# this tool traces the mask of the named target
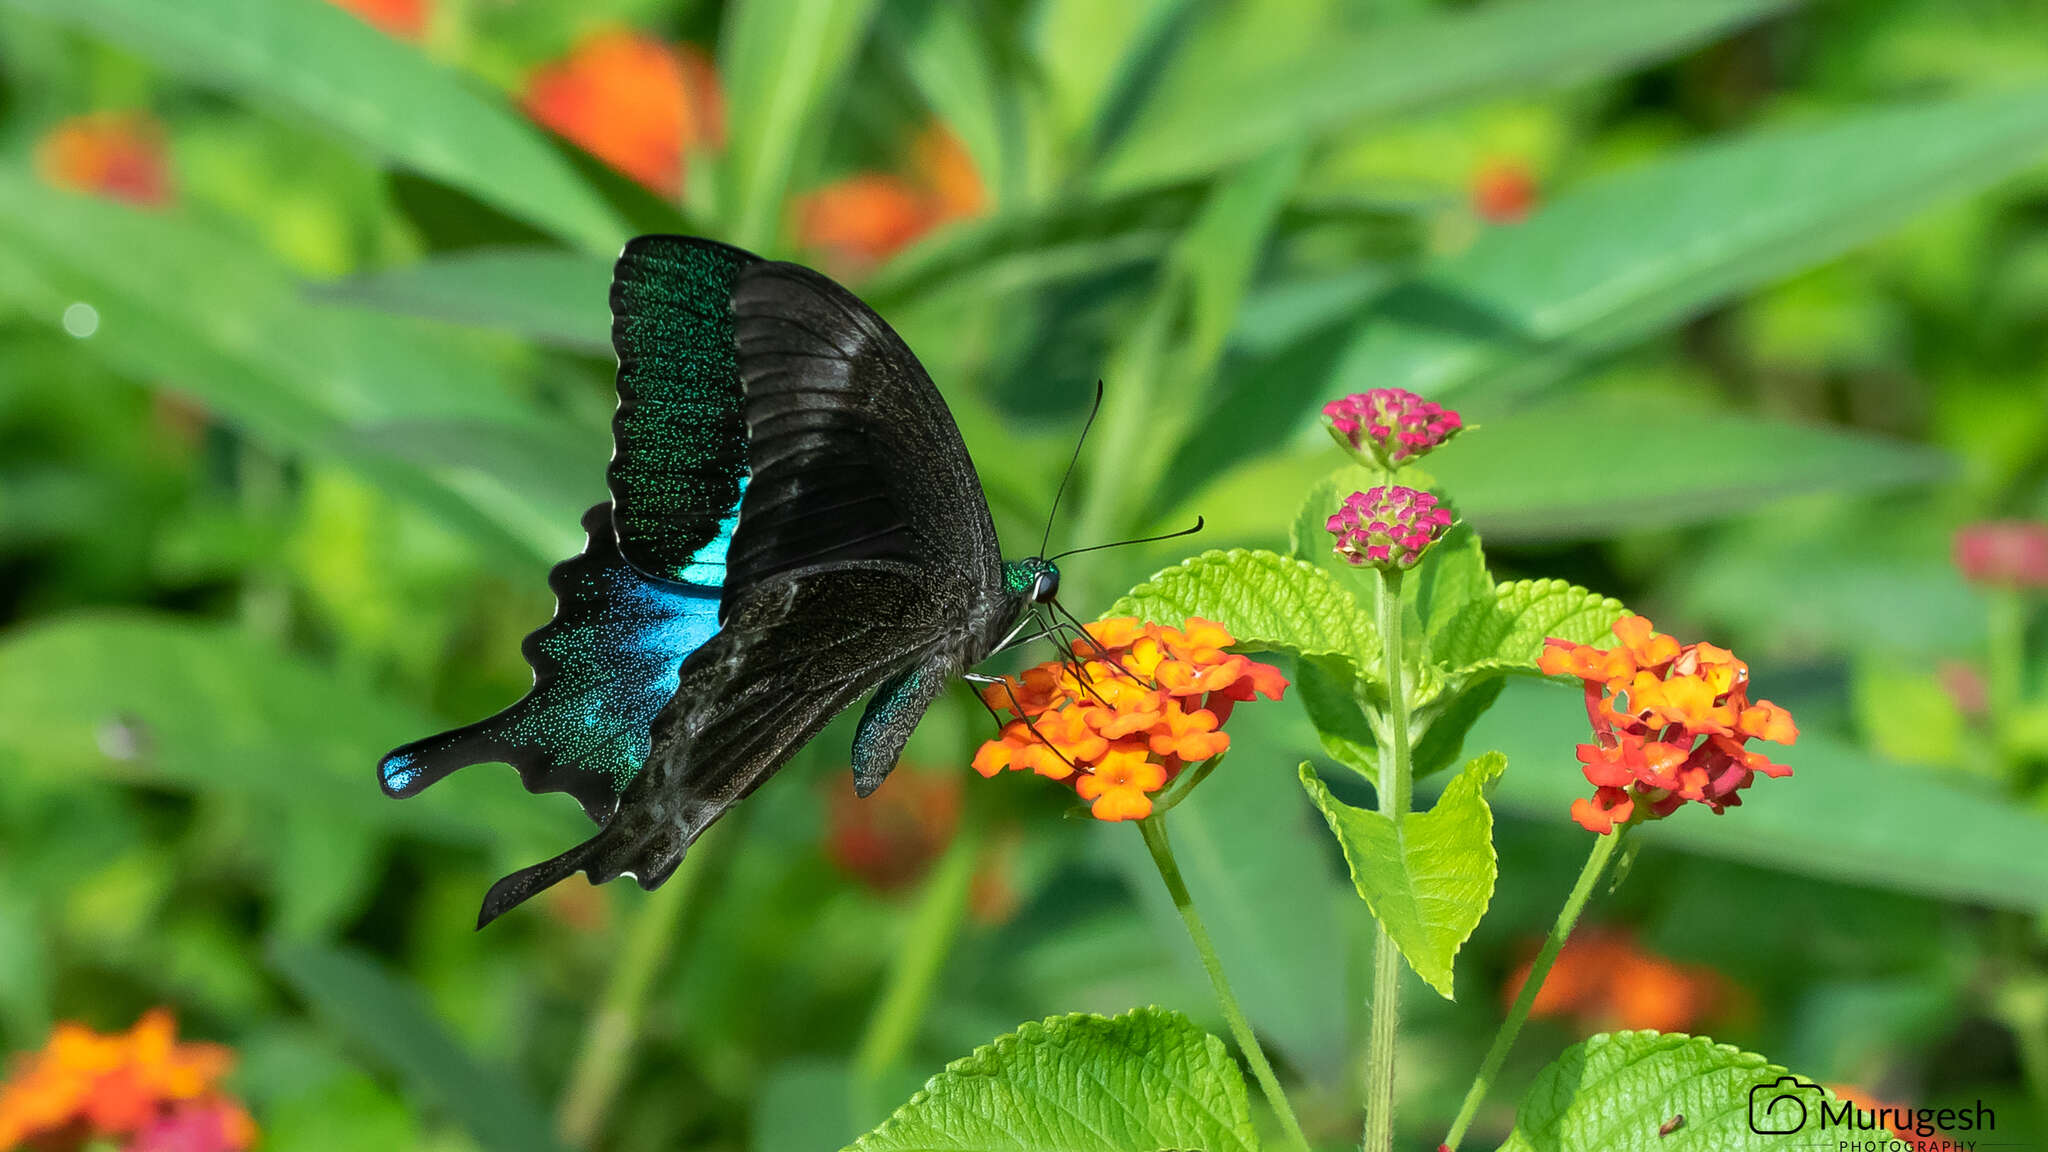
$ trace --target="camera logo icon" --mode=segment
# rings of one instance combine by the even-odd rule
[[[1762,1135],[1784,1135],[1799,1132],[1809,1119],[1808,1096],[1817,1101],[1823,1099],[1824,1091],[1818,1084],[1785,1074],[1771,1083],[1754,1085],[1750,1091],[1748,1117],[1752,1132]]]

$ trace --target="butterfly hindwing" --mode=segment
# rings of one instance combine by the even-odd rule
[[[675,692],[680,664],[717,631],[718,591],[649,580],[622,559],[615,539],[610,504],[597,504],[584,517],[587,545],[581,554],[555,567],[548,580],[558,600],[553,620],[527,637],[521,649],[535,673],[533,688],[517,703],[488,719],[400,747],[379,764],[384,789],[393,796],[411,796],[458,768],[478,762],[503,761],[516,766],[528,790],[569,792],[599,823],[607,819],[648,756],[652,722]]]

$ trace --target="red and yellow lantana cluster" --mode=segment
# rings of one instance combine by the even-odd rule
[[[1111,618],[1088,625],[1089,638],[1073,641],[1074,661],[1039,664],[1013,679],[984,688],[984,699],[991,709],[1013,715],[997,739],[983,744],[972,764],[986,778],[1008,770],[1028,770],[1072,785],[1096,818],[1108,821],[1146,818],[1153,811],[1152,797],[1188,765],[1217,756],[1229,747],[1229,736],[1220,729],[1237,703],[1259,696],[1279,700],[1288,684],[1278,669],[1226,651],[1236,641],[1221,624],[1190,617],[1182,629],[1144,623],[1132,618]]]
[[[1751,738],[1792,745],[1798,733],[1790,713],[1768,701],[1748,701],[1748,667],[1727,650],[1703,642],[1681,646],[1673,637],[1655,632],[1649,620],[1631,614],[1612,626],[1620,644],[1608,650],[1549,638],[1538,665],[1545,674],[1574,676],[1584,681],[1586,707],[1597,741],[1576,747],[1587,780],[1596,786],[1594,798],[1574,801],[1571,816],[1586,829],[1603,834],[1632,819],[1637,802],[1646,804],[1649,818],[1662,818],[1688,801],[1703,803],[1717,813],[1741,803],[1738,794],[1759,772],[1776,778],[1792,771],[1745,747]]]
[[[0,1091],[0,1149],[78,1149],[97,1142],[116,1141],[122,1152],[241,1152],[255,1144],[256,1125],[238,1103],[221,1092],[218,1085],[233,1064],[233,1052],[215,1044],[176,1042],[176,1026],[169,1012],[157,1008],[145,1014],[128,1033],[101,1034],[74,1023],[59,1024],[42,1050],[19,1059]]]
[[[840,271],[857,273],[879,263],[943,223],[979,215],[987,206],[986,192],[973,161],[960,139],[942,124],[932,122],[921,131],[912,144],[909,174],[874,171],[857,172],[807,193],[797,204],[797,229],[800,242],[825,254]]]

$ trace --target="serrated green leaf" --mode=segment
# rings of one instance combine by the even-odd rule
[[[292,110],[336,130],[398,165],[447,183],[513,216],[594,251],[614,252],[627,234],[625,224],[528,122],[476,91],[469,80],[339,7],[319,0],[8,0],[21,8],[104,37],[199,83],[225,90],[267,114]]]
[[[1775,1152],[1794,1145],[1822,1143],[1818,1102],[1838,1099],[1809,1079],[1777,1086],[1788,1070],[1761,1057],[1702,1037],[1650,1032],[1620,1032],[1594,1036],[1569,1049],[1541,1073],[1521,1101],[1514,1128],[1499,1152]],[[1758,1134],[1751,1125],[1752,1089],[1765,1086],[1757,1095],[1760,1125],[1779,1134]]]
[[[1353,598],[1325,571],[1308,563],[1262,550],[1235,549],[1227,551],[1209,551],[1155,574],[1115,602],[1105,616],[1129,616],[1179,626],[1190,616],[1213,620],[1229,630],[1242,648],[1287,651],[1297,655],[1336,655],[1352,660],[1354,668],[1369,667],[1379,648],[1378,631]]]
[[[1257,1147],[1244,1082],[1225,1045],[1176,1014],[1149,1007],[1111,1018],[1081,1013],[1028,1024],[948,1066],[879,1127],[850,1145],[844,1152],[1155,1152],[1169,1148],[1206,1152],[1250,1152]]]
[[[1494,751],[1471,760],[1428,812],[1407,812],[1399,820],[1340,802],[1306,762],[1298,770],[1303,785],[1338,839],[1356,888],[1413,968],[1447,1000],[1453,998],[1453,965],[1457,952],[1481,919],[1491,898],[1498,869],[1492,842],[1492,815],[1484,794],[1505,769],[1505,757]]]
[[[1430,626],[1450,619],[1468,603],[1492,596],[1495,584],[1487,570],[1480,538],[1468,523],[1460,521],[1425,552],[1422,560],[1404,579],[1403,596],[1414,604],[1420,621],[1426,631]]]
[[[309,1004],[327,1026],[399,1074],[408,1089],[459,1121],[485,1152],[559,1152],[562,1148],[536,1099],[511,1076],[475,1058],[451,1036],[416,989],[401,982],[368,957],[353,951],[312,946],[279,946],[272,951],[272,966]]]
[[[1619,601],[1556,579],[1507,582],[1498,586],[1493,599],[1471,602],[1429,639],[1431,660],[1450,670],[1453,678],[1484,672],[1507,671],[1534,672],[1546,638],[1557,637],[1574,643],[1601,646],[1615,642],[1610,627],[1628,611]]]

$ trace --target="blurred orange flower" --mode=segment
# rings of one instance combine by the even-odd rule
[[[144,111],[90,114],[64,120],[48,132],[39,143],[36,162],[43,179],[54,186],[145,207],[165,207],[173,200],[168,157],[161,123]]]
[[[410,40],[418,40],[424,35],[430,11],[428,0],[329,0],[334,4],[349,11],[392,36]]]
[[[1260,696],[1279,700],[1288,684],[1277,668],[1223,651],[1236,641],[1220,624],[1191,617],[1182,629],[1142,623],[1132,618],[1112,618],[1087,625],[1088,638],[1073,641],[1074,660],[1043,664],[983,689],[983,700],[994,711],[1015,717],[974,755],[973,768],[987,778],[1003,770],[1029,770],[1052,779],[1070,782],[1098,820],[1144,819],[1153,811],[1152,797],[1189,764],[1219,755],[1229,747],[1229,736],[1220,729],[1237,702]]]
[[[1839,1099],[1850,1102],[1865,1112],[1875,1113],[1881,1110],[1889,1110],[1890,1115],[1895,1116],[1911,1111],[1897,1104],[1854,1086],[1839,1084],[1831,1084],[1823,1086]],[[1888,1130],[1911,1149],[1931,1144],[1924,1136],[1916,1137],[1911,1125],[1903,1125],[1895,1122]]]
[[[861,271],[889,257],[942,223],[980,214],[986,207],[985,190],[970,156],[956,136],[939,123],[922,130],[911,148],[912,171],[909,177],[877,172],[861,172],[824,186],[803,197],[798,204],[798,236],[805,246],[823,251],[843,271]]]
[[[677,197],[683,188],[685,154],[693,148],[719,148],[724,140],[724,115],[717,73],[709,57],[692,45],[672,46],[645,34],[612,28],[583,39],[564,59],[535,71],[528,80],[521,104],[530,117],[663,197]]]
[[[0,1093],[0,1149],[14,1149],[31,1141],[37,1149],[74,1149],[93,1139],[128,1138],[122,1152],[240,1152],[255,1143],[256,1126],[239,1104],[218,1091],[218,1083],[233,1064],[233,1052],[219,1045],[176,1042],[173,1017],[164,1009],[152,1009],[126,1034],[104,1035],[72,1022],[58,1025],[42,1050],[18,1059]]]
[[[1741,803],[1739,794],[1758,773],[1777,778],[1792,771],[1745,747],[1752,738],[1791,746],[1798,732],[1790,712],[1768,701],[1748,701],[1748,667],[1727,650],[1703,642],[1681,646],[1673,637],[1656,632],[1647,618],[1630,615],[1613,624],[1618,646],[1606,650],[1551,637],[1537,663],[1545,674],[1581,678],[1595,742],[1576,746],[1586,779],[1596,787],[1594,797],[1573,802],[1571,817],[1590,831],[1604,834],[1637,815],[1636,803],[1646,803],[1645,818],[1663,818],[1688,801],[1704,804],[1717,814]]]
[[[1532,1004],[1531,1016],[1571,1018],[1588,1030],[1644,1029],[1668,1032],[1688,1032],[1728,1004],[1731,990],[1727,980],[1710,967],[1681,964],[1643,950],[1626,931],[1595,927],[1573,936],[1565,945]],[[1530,946],[1531,960],[1524,961],[1503,989],[1503,1003],[1512,1004],[1530,974],[1535,946]]]
[[[876,891],[891,891],[922,877],[935,859],[948,847],[958,823],[962,789],[956,775],[936,774],[901,766],[867,800],[857,799],[840,780],[829,780],[825,853],[835,866]]]
[[[1483,165],[1474,176],[1471,185],[1471,201],[1473,212],[1488,223],[1509,224],[1524,220],[1537,206],[1539,191],[1535,177],[1524,163],[1511,160],[1493,160]]]

